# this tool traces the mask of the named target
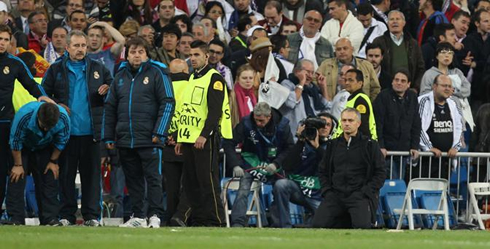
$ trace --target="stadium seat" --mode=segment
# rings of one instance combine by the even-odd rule
[[[226,221],[227,227],[230,227],[230,219],[229,215],[230,215],[232,211],[230,208],[235,197],[236,197],[236,191],[238,191],[240,183],[240,180],[236,178],[224,178],[222,181],[223,192],[222,194],[223,198],[222,198],[224,206],[225,211]],[[256,217],[257,227],[262,227],[261,206],[261,202],[259,197],[259,193],[261,188],[261,184],[258,180],[254,180],[251,186],[250,190],[252,194],[251,197],[251,201],[247,210],[246,215],[249,216]],[[231,196],[230,194],[233,190],[235,192]]]
[[[305,211],[303,206],[294,204],[290,202],[289,205],[290,210],[290,214],[291,224],[294,225],[302,224],[304,223]]]
[[[447,200],[447,195],[448,183],[446,179],[425,179],[417,178],[410,181],[404,198],[402,208],[394,210],[396,213],[400,213],[399,220],[397,226],[397,230],[401,230],[402,226],[403,217],[408,216],[409,230],[414,230],[414,221],[413,214],[431,215],[439,215],[443,216],[444,220],[444,230],[450,230],[449,223],[449,216]],[[437,207],[437,209],[430,209],[414,208],[412,204],[415,196],[412,196],[414,191],[418,190],[429,191],[437,191],[441,193]],[[433,229],[436,229],[438,222],[437,218],[435,223],[434,221]]]
[[[425,191],[415,191],[414,195],[420,208],[422,208],[434,210],[438,208],[439,203],[441,196],[441,192]],[[454,206],[451,200],[447,202],[449,214],[449,227],[453,227],[457,226],[457,216],[455,215]],[[437,218],[433,215],[422,215],[422,220],[425,228],[430,228],[434,226],[434,222]],[[442,220],[439,220],[437,227],[443,227],[444,225]],[[448,195],[446,200],[450,200],[450,196]]]
[[[485,226],[482,220],[486,220],[490,219],[490,213],[485,212],[485,213],[481,215],[478,203],[478,199],[485,196],[490,196],[490,183],[470,183],[468,188],[469,192],[469,196],[470,200],[467,215],[467,221],[472,223],[473,219],[477,221],[480,229],[485,231]]]
[[[403,197],[406,192],[406,185],[404,181],[399,179],[395,179],[391,180],[385,180],[383,187],[380,190],[380,194],[379,198],[380,202],[378,210],[377,224],[378,228],[381,224],[381,222],[389,228],[396,228],[399,215],[393,212],[394,209],[400,209],[403,204]],[[380,219],[379,214],[379,209],[383,210],[381,212],[383,219]],[[408,226],[408,221],[406,218],[404,221],[404,226]]]

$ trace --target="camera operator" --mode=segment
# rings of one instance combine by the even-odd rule
[[[328,113],[321,113],[316,117],[308,118],[299,124],[296,134],[298,138],[298,140],[288,153],[282,165],[287,177],[276,181],[273,188],[274,202],[271,211],[273,227],[288,228],[292,227],[290,217],[289,202],[305,207],[306,211],[313,217],[314,212],[320,204],[321,200],[321,189],[319,179],[317,175],[318,164],[323,157],[327,142],[333,133],[338,123],[333,116]],[[309,220],[305,221],[308,227]]]
[[[253,180],[258,179],[264,182],[275,180],[276,173],[279,172],[290,147],[294,146],[293,137],[289,125],[289,120],[281,115],[278,110],[272,109],[266,102],[259,102],[254,108],[252,113],[241,120],[233,130],[233,139],[224,139],[223,144],[229,170],[233,170],[233,177],[240,178],[240,184],[236,199],[233,204],[231,218],[231,225],[234,227],[244,227],[246,224],[246,213],[248,205],[248,198]],[[240,154],[236,153],[235,149],[238,144],[242,144]]]

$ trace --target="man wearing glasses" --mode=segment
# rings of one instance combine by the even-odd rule
[[[218,39],[213,39],[209,44],[209,57],[208,62],[211,67],[215,69],[222,75],[225,80],[227,84],[227,87],[230,91],[233,87],[233,83],[234,85],[233,77],[230,68],[223,64],[222,61],[224,54],[225,45],[222,41]]]
[[[461,111],[454,100],[450,98],[453,94],[454,90],[450,76],[440,74],[434,79],[432,91],[419,97],[419,112],[421,116],[422,132],[421,131],[420,146],[422,151],[430,151],[436,156],[432,158],[432,167],[429,167],[429,157],[426,161],[422,160],[422,164],[418,166],[426,165],[422,169],[420,177],[445,178],[449,180],[449,160],[442,160],[440,165],[439,160],[443,152],[447,152],[449,158],[454,158],[461,147],[461,139],[463,128],[463,121]],[[420,172],[419,169],[414,169],[413,172]]]
[[[322,24],[323,17],[317,10],[311,10],[306,13],[303,20],[303,25],[299,32],[289,35],[288,40],[291,48],[289,55],[288,60],[294,64],[299,60],[304,59],[310,59],[314,64],[315,71],[321,63],[326,59],[333,57],[333,51],[331,43],[326,39],[321,36],[319,30]]]
[[[47,25],[48,23],[46,15],[43,12],[37,11],[30,13],[28,19],[30,31],[28,35],[28,47],[34,51],[39,54],[41,50],[45,49],[49,41],[46,35],[47,31]]]
[[[312,83],[314,75],[314,66],[312,61],[305,59],[299,60],[292,72],[287,78],[280,83],[291,91],[288,98],[279,110],[283,116],[287,118],[290,122],[289,125],[293,136],[294,136],[301,121],[309,117],[313,117],[320,113],[329,109],[331,103],[327,100],[328,94],[325,82],[326,81],[318,80],[318,85]]]

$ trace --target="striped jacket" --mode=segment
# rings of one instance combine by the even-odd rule
[[[155,146],[152,142],[152,138],[156,136],[160,138],[160,144],[155,145],[162,148],[168,131],[175,107],[175,100],[171,81],[164,64],[153,60],[149,60],[141,65],[137,72],[133,76],[131,66],[126,62],[122,63],[117,72],[106,99],[104,107],[102,130],[101,139],[107,143],[116,142],[117,147],[126,148],[151,147]]]
[[[59,106],[60,116],[56,125],[45,133],[40,130],[37,119],[37,113],[43,102],[30,102],[19,109],[14,118],[10,135],[10,148],[13,150],[19,151],[23,149],[28,149],[32,151],[39,150],[51,145],[52,145],[61,151],[65,148],[70,136],[70,119],[65,109]]]
[[[420,145],[422,151],[428,151],[433,147],[427,132],[431,124],[435,106],[434,101],[434,95],[433,91],[432,91],[423,95],[419,96],[419,112],[421,119],[422,128],[421,132]],[[456,105],[455,101],[448,97],[447,101],[449,108],[452,120],[453,126],[453,137],[452,148],[459,150],[461,147],[461,138],[463,130],[463,121],[461,109]]]

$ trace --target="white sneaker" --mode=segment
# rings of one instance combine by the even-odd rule
[[[66,219],[62,219],[58,222],[62,225],[60,226],[69,226],[73,225],[71,222]]]
[[[157,215],[153,215],[153,216],[149,218],[149,223],[148,227],[151,228],[160,228],[161,221],[158,217]]]
[[[133,217],[126,222],[126,223],[119,225],[119,227],[132,228],[146,228],[147,226],[147,220],[145,219],[139,218],[135,218]]]
[[[101,225],[101,224],[98,220],[94,219],[90,220],[88,220],[84,222],[84,226],[95,227],[100,227]]]

